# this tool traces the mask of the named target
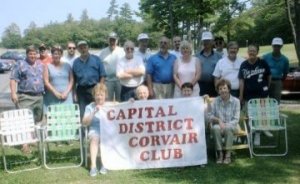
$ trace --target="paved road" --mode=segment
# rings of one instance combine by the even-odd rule
[[[14,108],[14,104],[11,102],[10,98],[9,81],[10,72],[5,72],[7,73],[1,73],[0,76],[0,111],[8,109]]]

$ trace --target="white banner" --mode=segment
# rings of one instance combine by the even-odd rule
[[[105,118],[101,117],[100,128],[101,126],[101,154],[102,162],[106,168],[110,170],[155,168],[176,167],[207,164],[207,153],[205,137],[204,114],[204,105],[202,96],[194,98],[169,99],[161,100],[155,100],[128,102],[122,103],[116,105],[103,108]]]

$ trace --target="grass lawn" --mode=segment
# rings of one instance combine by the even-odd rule
[[[3,171],[2,159],[0,169],[0,184],[20,183],[24,184],[45,183],[79,183],[122,184],[143,184],[174,183],[178,184],[199,183],[227,183],[234,184],[249,183],[253,184],[258,183],[277,183],[300,184],[300,146],[299,142],[300,122],[299,124],[300,111],[295,108],[283,108],[283,112],[289,116],[287,123],[288,125],[288,131],[289,151],[287,156],[283,157],[259,157],[249,158],[249,153],[245,150],[236,151],[232,165],[216,165],[214,159],[214,153],[212,149],[208,149],[209,161],[206,167],[195,166],[191,167],[162,169],[137,170],[115,171],[111,171],[106,175],[99,175],[93,178],[89,176],[88,169],[82,167],[73,169],[57,170],[52,170],[40,169],[33,171],[14,174],[8,174]]]

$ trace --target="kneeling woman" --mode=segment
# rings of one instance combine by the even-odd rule
[[[214,101],[211,107],[208,107],[209,118],[211,123],[211,132],[214,138],[215,148],[217,152],[217,163],[220,164],[220,163],[229,164],[231,161],[231,154],[230,149],[233,143],[234,133],[238,131],[238,124],[240,116],[240,100],[230,95],[231,85],[229,81],[224,79],[222,79],[216,84],[216,88],[219,95]],[[224,136],[224,147],[222,141],[222,136]]]
[[[86,106],[84,116],[82,121],[85,126],[89,126],[89,131],[88,135],[90,139],[90,153],[91,163],[90,176],[96,176],[98,171],[97,170],[96,161],[100,143],[100,119],[95,116],[95,115],[101,108],[104,105],[107,93],[107,88],[104,84],[100,83],[99,83],[94,87],[93,92],[93,94],[95,102],[93,102]],[[100,171],[101,174],[105,174],[107,173],[106,169],[105,169],[102,164]]]

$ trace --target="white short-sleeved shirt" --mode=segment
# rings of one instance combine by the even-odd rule
[[[216,65],[215,69],[213,73],[213,76],[217,78],[223,78],[229,81],[230,81],[232,90],[238,90],[239,88],[239,81],[238,77],[239,69],[241,65],[244,60],[243,58],[237,57],[235,61],[233,63],[228,57],[224,57],[218,61]]]
[[[117,74],[123,72],[128,69],[137,69],[139,68],[145,71],[145,66],[142,58],[138,56],[134,56],[133,58],[129,60],[124,56],[117,62]],[[122,85],[128,87],[136,87],[143,83],[144,79],[144,77],[142,74],[141,76],[128,79],[120,79],[121,86]]]
[[[106,73],[106,81],[114,81],[118,80],[116,76],[116,69],[117,63],[121,58],[125,56],[125,52],[124,52],[123,48],[117,46],[113,51],[108,47],[104,48],[101,52],[99,56],[101,60],[103,63]]]

